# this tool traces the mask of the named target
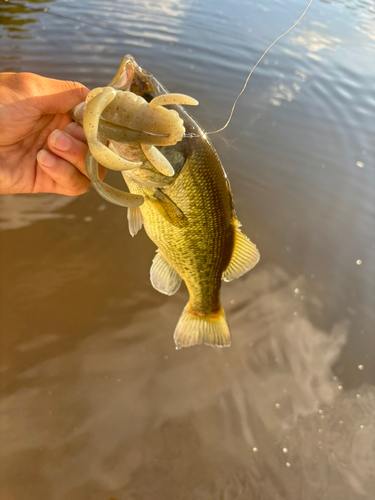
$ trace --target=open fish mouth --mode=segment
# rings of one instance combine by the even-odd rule
[[[137,63],[132,55],[129,54],[124,57],[116,74],[108,86],[124,91],[129,91],[144,98],[149,103],[154,97],[168,93],[168,92],[158,80],[150,73],[145,70],[140,66]]]
[[[121,90],[129,91],[144,98],[148,103],[155,97],[169,93],[169,91],[159,82],[157,78],[140,66],[132,55],[129,54],[124,57],[117,73],[108,86],[113,86]],[[206,135],[194,118],[183,108],[178,105],[169,105],[168,107],[177,111],[184,123],[185,131],[185,138],[195,137],[199,138],[203,136],[206,140]]]

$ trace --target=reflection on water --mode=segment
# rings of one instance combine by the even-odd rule
[[[298,44],[306,47],[308,51],[307,56],[318,61],[323,61],[322,55],[317,55],[316,53],[321,51],[328,50],[332,51],[337,50],[338,46],[342,41],[338,37],[332,36],[328,34],[324,34],[322,31],[318,32],[313,30],[306,30],[301,34],[297,35],[293,42],[294,44]],[[327,28],[327,26],[321,25],[319,24],[321,28]]]
[[[375,268],[374,97],[374,3],[350,0],[343,2],[315,2],[302,22],[270,51],[256,70],[227,130],[212,138],[229,174],[238,216],[245,232],[258,244],[263,259],[251,274],[223,286],[223,303],[233,334],[233,347],[222,350],[201,347],[175,351],[172,334],[187,297],[186,289],[171,297],[160,296],[149,284],[149,270],[155,249],[142,230],[133,240],[128,234],[126,211],[104,203],[94,191],[73,199],[52,195],[4,196],[0,198],[1,257],[0,346],[1,407],[0,498],[6,500],[66,500],[86,498],[93,500],[167,500],[171,499],[274,500],[373,500],[375,488]],[[0,71],[12,67],[57,78],[78,80],[92,88],[109,82],[123,54],[132,52],[141,65],[159,77],[171,91],[185,92],[201,101],[193,115],[210,131],[223,124],[249,70],[265,48],[297,18],[305,6],[299,1],[256,4],[239,1],[159,1],[67,2],[57,0],[49,7],[51,15],[27,10],[37,3],[27,2],[16,13],[5,2],[0,2]],[[27,40],[10,38],[10,18],[26,31]],[[122,189],[122,180],[109,173],[109,182]]]
[[[175,352],[165,331],[154,331],[155,316],[170,333],[184,300],[140,311],[128,325],[110,330],[103,322],[98,332],[81,341],[64,354],[49,355],[50,345],[67,341],[57,336],[41,336],[19,347],[19,355],[32,362],[29,368],[20,367],[13,382],[13,390],[2,399],[4,437],[1,452],[5,480],[2,484],[4,498],[78,498],[88,495],[94,499],[114,497],[118,499],[176,499],[182,491],[196,499],[213,498],[243,499],[254,498],[290,499],[327,497],[353,500],[372,491],[375,484],[375,465],[373,461],[375,420],[375,394],[373,386],[364,385],[353,391],[345,392],[331,370],[347,340],[347,324],[337,324],[329,335],[314,327],[303,310],[295,317],[296,290],[305,288],[305,278],[291,279],[283,270],[267,266],[232,287],[230,303],[226,307],[231,318],[235,340],[233,348],[225,350],[198,348]],[[27,480],[20,483],[14,480],[20,467],[27,472]],[[317,308],[321,306],[319,298],[310,297]],[[244,297],[252,298],[249,308]]]
[[[15,229],[27,226],[36,221],[47,219],[56,219],[61,217],[74,218],[74,213],[65,215],[56,213],[59,209],[70,204],[75,199],[72,197],[59,197],[52,194],[36,195],[9,195],[0,197],[0,229]]]
[[[47,4],[52,2],[55,0],[28,0],[28,3],[32,5],[32,9],[23,3],[19,2],[9,3],[2,1],[0,6],[1,18],[1,23],[8,38],[21,39],[28,39],[26,35],[28,32],[27,25],[37,22],[35,5],[40,4]],[[43,11],[42,7],[39,11]]]
[[[55,0],[28,0],[28,3],[32,5],[30,9],[25,3],[17,2],[11,4],[3,0],[0,3],[0,44],[3,45],[11,40],[30,40],[34,38],[30,33],[30,25],[38,22],[38,9],[34,6],[38,4],[47,4]],[[20,71],[20,56],[13,54],[8,55],[4,53],[0,56],[5,63],[0,69],[0,71]],[[42,6],[39,11],[44,11]],[[2,51],[5,52],[3,47]]]

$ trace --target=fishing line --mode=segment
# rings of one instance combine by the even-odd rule
[[[291,31],[301,20],[304,16],[314,0],[310,0],[307,6],[301,15],[289,29],[273,41],[271,45],[266,49],[258,60],[253,67],[248,75],[246,80],[242,89],[236,98],[230,112],[229,118],[228,119],[224,126],[216,130],[204,133],[200,135],[190,134],[186,135],[189,137],[198,137],[214,134],[223,131],[229,124],[231,120],[236,106],[239,99],[244,92],[248,84],[249,80],[257,66],[268,52],[277,42]]]

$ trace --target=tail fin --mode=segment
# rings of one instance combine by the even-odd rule
[[[193,312],[188,303],[185,307],[177,325],[174,335],[175,344],[177,348],[186,347],[198,344],[206,344],[216,346],[230,346],[231,342],[230,330],[225,317],[225,313],[221,307],[218,312],[206,315]]]

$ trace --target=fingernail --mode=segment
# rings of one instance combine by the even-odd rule
[[[51,145],[57,149],[62,151],[66,151],[70,149],[72,146],[72,142],[70,137],[66,134],[60,130],[57,129],[50,134],[49,138]]]
[[[71,122],[73,123],[68,124],[66,128],[65,127],[65,132],[69,133],[69,134],[75,129],[79,126],[76,122]]]
[[[52,154],[45,150],[42,150],[38,152],[37,157],[37,161],[44,166],[48,167],[52,167],[55,163],[55,158]]]

